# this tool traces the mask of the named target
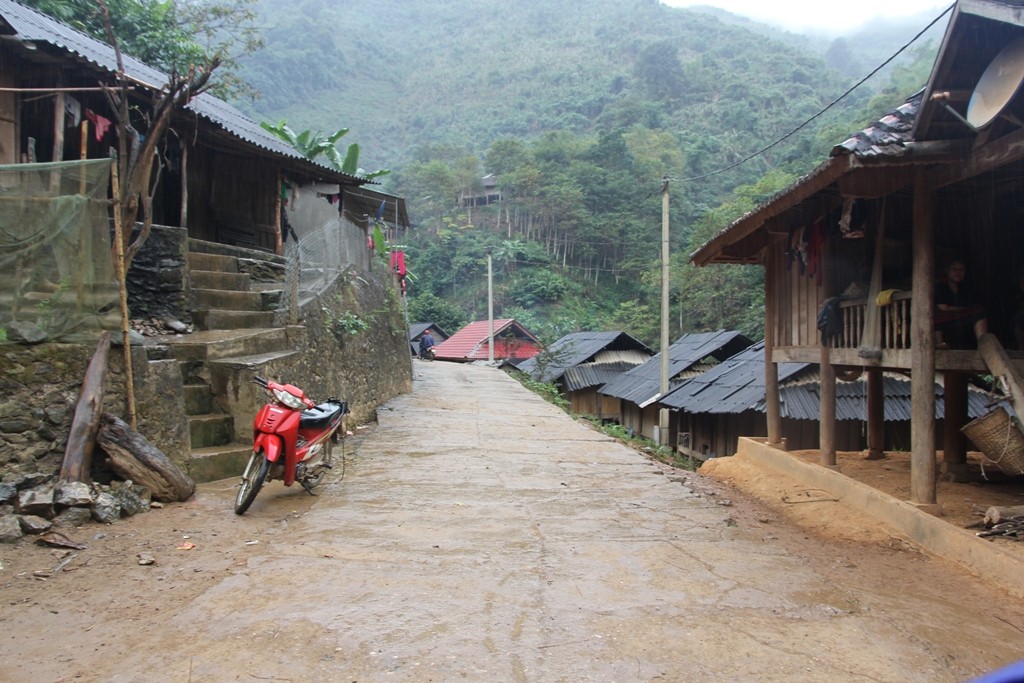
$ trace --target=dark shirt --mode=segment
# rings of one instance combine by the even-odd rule
[[[954,292],[947,283],[943,282],[937,286],[935,296],[935,305],[945,305],[958,308],[968,308],[976,305],[976,300],[970,288],[963,283],[960,284],[958,291]]]

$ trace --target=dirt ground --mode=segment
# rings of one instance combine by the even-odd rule
[[[862,514],[855,514],[833,500],[828,492],[811,488],[773,472],[766,472],[737,459],[721,458],[709,462],[701,471],[740,489],[775,509],[787,519],[825,537],[860,540],[889,539],[894,535],[882,521]],[[942,520],[961,528],[975,529],[981,522],[989,506],[1024,506],[1024,478],[1006,476],[986,462],[981,453],[968,454],[969,481],[955,482],[940,478],[937,484],[937,499],[942,509]],[[910,500],[910,452],[885,452],[885,459],[866,460],[862,452],[841,452],[837,454],[837,463],[842,474],[904,501]],[[1000,537],[989,540],[1009,549],[1019,549],[1024,562],[1024,540]],[[794,457],[809,463],[818,463],[819,453],[813,450],[791,452]]]
[[[149,680],[191,683],[233,681],[511,681],[515,683],[718,680],[960,683],[1021,657],[1024,605],[949,563],[925,554],[881,524],[813,491],[728,458],[716,459],[706,472],[689,473],[646,460],[568,418],[497,371],[434,363],[419,371],[414,392],[381,409],[381,424],[360,429],[346,441],[346,471],[334,471],[317,499],[272,481],[243,518],[231,513],[235,480],[202,484],[193,498],[104,526],[93,524],[65,532],[86,549],[53,548],[26,541],[0,548],[0,683]],[[884,461],[860,462],[858,454],[841,454],[842,471],[899,494],[909,480],[904,455],[893,453]],[[996,502],[994,487],[943,482],[939,495],[951,520],[972,520],[975,509]],[[1016,502],[1020,494],[1010,487],[997,502]]]

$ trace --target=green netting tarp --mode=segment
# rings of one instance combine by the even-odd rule
[[[100,331],[119,329],[118,288],[112,260],[108,193],[111,159],[68,162],[0,165],[0,339],[10,342],[83,341],[96,338]]]

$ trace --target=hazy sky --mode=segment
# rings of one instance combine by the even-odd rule
[[[889,0],[662,0],[663,4],[681,7],[693,5],[708,5],[721,8],[738,15],[781,26],[792,31],[804,32],[808,30],[832,33],[844,33],[857,28],[871,19],[877,17],[894,17],[912,15],[922,12],[932,12],[931,19],[953,4],[952,0],[901,0],[897,2]]]

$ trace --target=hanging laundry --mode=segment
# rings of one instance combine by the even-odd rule
[[[112,123],[109,119],[97,114],[90,109],[86,108],[84,114],[86,118],[93,123],[95,130],[95,135],[97,142],[101,141],[105,135],[107,130],[111,127]]]
[[[65,123],[66,127],[77,127],[81,124],[82,112],[81,102],[69,95],[65,97],[64,105],[65,107]]]
[[[847,199],[844,203],[843,212],[838,224],[842,236],[848,239],[863,238],[865,234],[864,230],[867,210],[864,201],[860,199]]]
[[[395,250],[391,252],[390,257],[391,268],[400,278],[404,278],[406,275],[406,268],[404,251],[400,250]]]
[[[824,301],[817,317],[816,325],[821,334],[821,341],[822,345],[828,345],[830,340],[838,336],[842,333],[843,326],[842,321],[842,315],[840,307],[841,297],[831,297]]]

